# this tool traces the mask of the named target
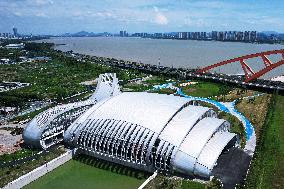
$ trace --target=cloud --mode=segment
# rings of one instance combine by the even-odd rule
[[[186,16],[184,20],[184,26],[189,26],[202,27],[206,27],[208,25],[203,18],[193,18],[189,16]]]
[[[14,15],[20,17],[23,15],[21,12],[13,12]]]
[[[190,31],[234,30],[241,30],[254,29],[259,31],[264,30],[277,30],[282,32],[284,27],[283,19],[284,15],[282,8],[284,6],[284,2],[272,3],[262,0],[253,7],[249,5],[246,1],[233,0],[229,1],[217,0],[206,0],[202,1],[196,0],[180,0],[176,1],[168,0],[123,0],[119,1],[115,0],[103,0],[99,1],[87,0],[82,1],[76,0],[0,0],[0,30],[5,31],[17,23],[23,30],[44,33],[49,30],[55,32],[63,32],[80,30],[86,28],[91,31],[97,32],[104,31],[116,32],[119,28],[124,28],[130,32],[142,31],[149,32]],[[41,27],[43,20],[47,25],[47,27]]]
[[[155,18],[155,23],[156,23],[160,25],[167,25],[168,24],[168,20],[166,16],[160,13],[157,13],[156,17]]]
[[[38,12],[34,14],[36,15],[34,16],[38,17],[47,18],[48,17],[45,13],[41,12]]]
[[[86,19],[90,18],[94,19],[92,18],[99,19],[116,19],[119,17],[117,16],[113,12],[107,11],[103,11],[105,10],[93,12],[94,11],[85,11],[77,10],[72,13],[72,16],[77,18],[78,19]]]
[[[160,12],[158,8],[155,6],[154,5],[155,16],[154,23],[161,25],[166,25],[168,24],[168,20],[166,16]]]
[[[48,5],[52,5],[54,2],[51,0],[30,0],[30,2],[34,4],[39,6]]]

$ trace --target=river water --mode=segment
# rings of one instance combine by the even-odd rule
[[[74,52],[91,55],[108,57],[158,65],[169,66],[177,67],[194,68],[203,67],[224,60],[253,53],[277,49],[284,49],[284,45],[272,44],[257,44],[234,42],[201,41],[187,40],[154,39],[137,38],[104,37],[67,37],[63,38],[53,38],[42,41],[49,42],[53,42],[56,44],[66,44],[57,46],[56,49],[64,51],[74,50]],[[243,73],[241,67],[238,63],[213,70],[215,71],[230,74],[239,74]],[[284,74],[284,67],[283,65],[270,73],[265,75],[265,78],[268,78]],[[253,59],[247,62],[255,71],[262,69],[265,65],[257,63],[258,59]],[[276,56],[270,58],[275,61],[281,58]]]

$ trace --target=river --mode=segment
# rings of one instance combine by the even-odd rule
[[[63,38],[57,37],[42,41],[49,42],[53,42],[56,44],[66,44],[57,46],[56,49],[64,51],[68,51],[73,50],[74,52],[91,55],[115,58],[157,65],[160,61],[160,65],[167,66],[191,68],[203,67],[224,60],[248,54],[277,49],[284,49],[284,45],[274,44],[258,44],[234,42],[203,41],[185,40],[157,39],[117,37],[67,37]],[[235,65],[229,65],[215,70],[215,71],[230,74],[238,74],[242,73],[241,66]],[[284,74],[284,66],[282,66],[264,76],[265,79]],[[257,64],[258,59],[253,59],[247,63],[256,71],[261,69],[265,66],[262,64]],[[271,57],[272,60],[277,60],[281,57]]]

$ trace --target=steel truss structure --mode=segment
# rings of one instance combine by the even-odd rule
[[[284,64],[284,49],[280,49],[282,50],[276,50],[264,52],[257,53],[243,56],[236,58],[231,59],[214,64],[201,69],[197,70],[197,73],[204,73],[210,70],[211,69],[222,66],[228,64],[239,63],[243,70],[246,78],[244,82],[249,82],[254,80],[260,77],[270,71]],[[262,62],[263,63],[265,67],[262,69],[256,72],[246,63],[246,60],[251,59],[253,58],[261,58]],[[281,55],[282,59],[274,63],[267,57],[270,55]]]
[[[78,148],[78,152],[138,169],[152,172],[156,170],[164,171],[170,173],[178,172],[184,174],[194,176],[199,176],[208,178],[220,155],[224,149],[234,146],[236,143],[236,135],[229,132],[231,126],[226,120],[218,119],[216,114],[212,109],[200,106],[196,106],[197,102],[180,97],[159,94],[145,93],[124,93],[98,103],[89,109],[70,126],[65,133],[64,140],[66,144]]]
[[[95,104],[100,100],[120,93],[118,82],[115,74],[111,74],[107,73],[99,76],[96,89],[94,94],[88,99],[84,101],[55,106],[43,112],[38,115],[33,119],[28,124],[24,131],[23,136],[25,143],[33,147],[37,147],[45,149],[53,145],[63,141],[64,132],[76,119],[88,109]]]
[[[199,102],[178,96],[141,92],[121,93],[119,89],[118,80],[114,74],[104,74],[99,77],[97,87],[94,94],[87,100],[54,107],[45,111],[34,118],[27,126],[24,131],[23,136],[26,144],[36,147],[47,148],[63,140],[65,144],[72,148],[76,148],[78,152],[127,166],[151,172],[158,170],[170,173],[177,173],[208,178],[211,174],[220,154],[228,148],[235,146],[237,142],[236,134],[230,133],[230,124],[225,120],[217,118],[217,114],[210,108],[199,106]]]

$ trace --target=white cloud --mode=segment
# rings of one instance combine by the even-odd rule
[[[48,17],[45,13],[41,12],[37,12],[36,14],[35,12],[35,16],[45,18],[43,17],[47,18]]]
[[[155,16],[154,22],[157,24],[162,25],[166,25],[168,24],[168,20],[166,16],[160,12],[158,8],[154,6]]]
[[[112,12],[108,11],[89,11],[91,10],[85,11],[77,10],[72,13],[72,16],[77,18],[78,19],[96,18],[99,19],[116,19],[118,16]]]
[[[19,16],[19,17],[23,15],[21,12],[15,11],[17,12],[13,12],[13,13],[15,16]]]
[[[156,23],[160,25],[167,25],[168,24],[168,20],[166,16],[160,13],[157,13],[156,17],[155,18],[155,23]]]
[[[203,18],[193,18],[188,16],[186,17],[185,17],[184,21],[184,25],[187,26],[203,27],[206,27],[208,25]]]
[[[41,6],[55,3],[51,0],[30,0],[31,2],[32,3],[36,5]]]

